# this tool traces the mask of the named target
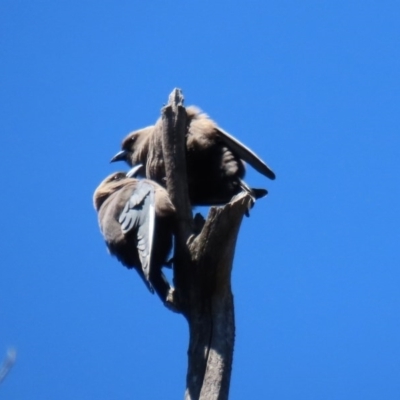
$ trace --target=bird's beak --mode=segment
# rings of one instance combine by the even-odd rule
[[[143,167],[143,165],[141,164],[139,164],[135,166],[130,170],[128,172],[125,176],[129,178],[136,177],[140,171]]]
[[[121,161],[125,161],[128,155],[128,152],[124,150],[122,150],[116,154],[110,161],[111,162]]]

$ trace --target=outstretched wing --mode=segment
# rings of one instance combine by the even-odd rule
[[[154,187],[150,184],[144,181],[140,181],[132,193],[119,217],[122,233],[135,232],[137,240],[137,248],[141,265],[141,269],[149,289],[153,292],[152,286],[150,282],[150,278],[151,258],[153,243],[155,224],[155,204]]]
[[[242,143],[234,137],[219,127],[216,127],[218,133],[221,140],[235,153],[243,160],[252,166],[256,170],[265,176],[271,179],[275,179],[275,174],[255,153]]]

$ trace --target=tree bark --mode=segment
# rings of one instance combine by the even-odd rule
[[[170,95],[168,104],[162,109],[163,133],[163,150],[168,192],[177,212],[177,225],[174,260],[174,278],[176,301],[182,313],[188,321],[190,334],[188,354],[188,365],[185,400],[208,399],[228,399],[233,356],[235,332],[234,306],[231,288],[231,272],[237,236],[243,216],[251,206],[253,201],[250,195],[243,193],[239,194],[223,207],[212,207],[199,235],[194,234],[200,218],[193,219],[189,200],[186,169],[185,137],[187,130],[186,111],[183,105],[184,98],[180,89],[174,89]]]

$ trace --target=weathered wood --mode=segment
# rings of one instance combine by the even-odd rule
[[[174,259],[174,280],[179,307],[188,322],[190,335],[188,354],[187,386],[185,400],[205,399],[209,400],[216,399],[223,400],[228,398],[233,355],[235,329],[233,296],[231,290],[231,272],[237,236],[243,216],[252,204],[253,200],[250,195],[243,193],[237,196],[229,203],[223,207],[212,207],[201,231],[197,236],[191,235],[194,226],[188,194],[185,156],[186,112],[183,106],[183,96],[180,90],[174,89],[169,98],[169,103],[162,109],[163,133],[163,149],[168,193],[177,210],[178,220]]]
[[[166,167],[166,171],[167,189],[170,195],[171,200],[177,209],[178,227],[178,237],[185,243],[191,231],[192,215],[191,208],[189,200],[186,167],[185,139],[187,126],[186,121],[186,111],[183,105],[184,99],[182,93],[179,89],[174,89],[170,95],[168,104],[162,110],[162,117],[163,131],[162,144],[164,160]]]
[[[252,202],[250,195],[242,193],[224,207],[211,209],[204,227],[201,233],[189,246],[192,254],[198,265],[199,273],[204,275],[204,286],[201,294],[201,304],[207,305],[206,309],[210,314],[211,330],[208,334],[206,365],[199,399],[228,399],[234,345],[235,331],[233,296],[231,290],[231,275],[234,252],[239,229],[243,216]]]
[[[189,304],[188,296],[190,277],[190,256],[186,243],[192,231],[192,215],[188,192],[186,165],[185,140],[186,130],[186,111],[183,105],[184,99],[182,93],[179,89],[174,89],[170,95],[168,103],[162,110],[162,125],[163,129],[162,142],[163,155],[166,171],[167,188],[172,202],[176,208],[177,222],[177,228],[175,234],[174,271],[174,282],[176,290],[176,295],[174,301],[179,303],[179,307],[184,315],[187,316],[187,307]]]

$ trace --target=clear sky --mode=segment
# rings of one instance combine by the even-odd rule
[[[46,399],[178,399],[184,396],[188,334],[185,319],[164,309],[157,297],[149,293],[134,271],[129,271],[107,254],[92,205],[92,191],[107,174],[127,166],[109,163],[127,132],[154,123],[174,86],[182,88],[188,105],[197,104],[224,128],[257,152],[278,174],[274,183],[249,168],[246,180],[251,186],[268,188],[270,195],[259,201],[243,223],[237,245],[233,275],[237,328],[230,399],[398,400],[400,396],[400,237],[399,186],[400,132],[400,4],[395,1],[281,1],[277,2],[193,1],[164,2],[140,1],[2,1],[0,5],[0,180],[2,189],[0,204],[0,359],[11,345],[17,349],[17,363],[0,388],[0,398],[15,400]]]

